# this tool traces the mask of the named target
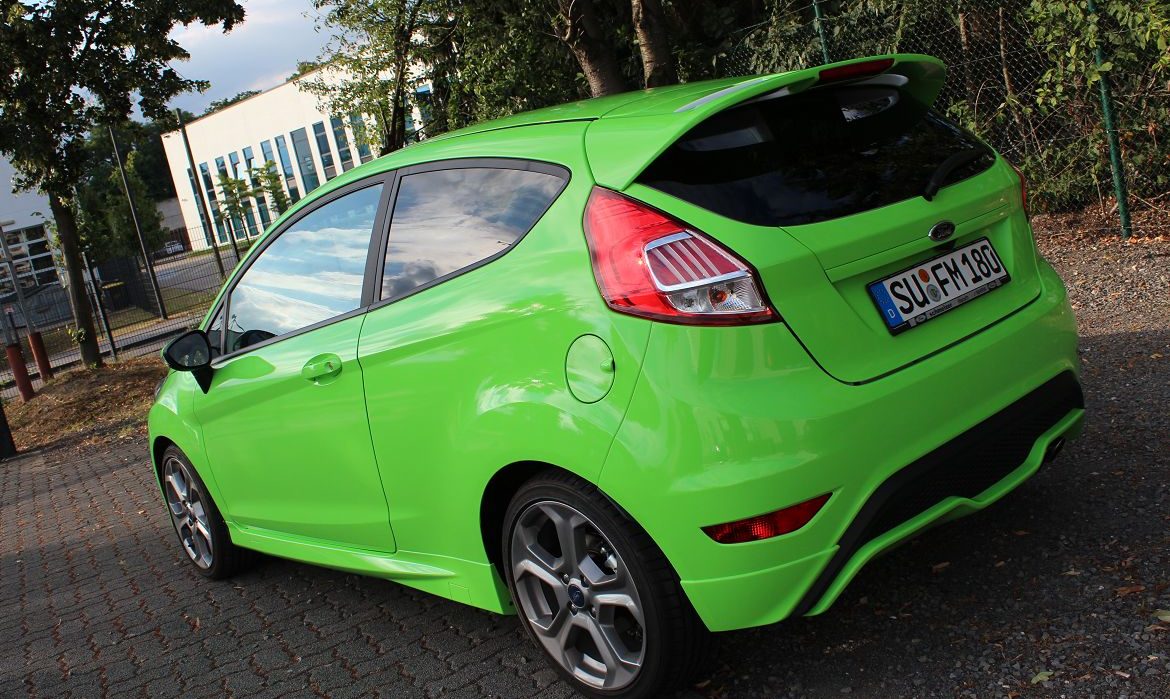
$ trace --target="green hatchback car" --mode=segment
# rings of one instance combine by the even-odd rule
[[[987,145],[930,110],[946,74],[940,61],[923,55],[888,55],[780,74],[688,84],[612,96],[521,114],[424,141],[336,177],[283,215],[232,273],[200,328],[175,339],[163,352],[171,368],[150,411],[151,458],[182,549],[201,574],[218,579],[236,572],[252,551],[385,578],[496,613],[516,613],[532,639],[576,690],[593,697],[651,697],[692,675],[709,633],[824,613],[865,563],[930,526],[987,507],[1032,475],[1080,430],[1083,414],[1074,320],[1061,280],[1036,251],[1021,176]]]

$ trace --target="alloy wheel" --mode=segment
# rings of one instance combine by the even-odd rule
[[[550,657],[581,682],[596,689],[619,690],[633,683],[642,667],[646,652],[645,624],[643,606],[633,578],[620,555],[590,519],[577,510],[561,502],[543,501],[530,504],[520,515],[511,534],[511,566],[518,603],[533,632]]]
[[[190,468],[177,458],[171,456],[165,462],[163,468],[163,480],[166,499],[173,522],[183,547],[190,559],[201,569],[209,569],[215,560],[210,526],[206,505],[207,499],[197,482],[192,476]]]

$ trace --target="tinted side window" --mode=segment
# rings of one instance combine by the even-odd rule
[[[436,279],[463,269],[509,248],[533,226],[562,188],[564,181],[561,177],[540,172],[482,167],[433,171],[404,176],[401,180],[392,218],[381,293],[383,299],[395,298]]]
[[[289,226],[260,255],[244,274],[229,298],[230,321],[227,328],[227,351],[233,351],[313,324],[358,308],[360,304],[366,259],[383,186],[378,184],[344,196],[313,211]]]

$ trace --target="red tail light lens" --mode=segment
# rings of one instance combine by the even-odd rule
[[[824,83],[848,80],[880,74],[894,65],[894,59],[877,59],[823,69],[818,74],[819,82]]]
[[[771,321],[778,317],[764,298],[762,288],[749,265],[711,239],[649,207],[610,190],[595,187],[586,208],[584,226],[595,276],[603,298],[613,310],[630,315],[683,324],[712,325],[738,325]]]
[[[764,515],[728,523],[703,527],[703,531],[715,541],[722,544],[742,543],[766,539],[796,531],[804,526],[819,512],[831,496],[827,493],[810,500]]]

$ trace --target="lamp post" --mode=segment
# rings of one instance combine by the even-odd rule
[[[164,321],[168,317],[147,244],[142,232],[137,213],[136,207],[122,159],[113,125],[109,125],[108,128],[117,166],[120,174],[133,225],[139,241],[151,287],[157,301],[160,316]]]
[[[184,123],[181,109],[176,108],[175,112],[184,146],[197,200],[198,209],[205,232],[205,238],[210,241],[214,256],[222,278],[226,278],[226,273],[212,226],[211,215],[208,209],[200,179],[200,173],[196,168],[186,128]],[[237,262],[239,257],[237,252]]]

